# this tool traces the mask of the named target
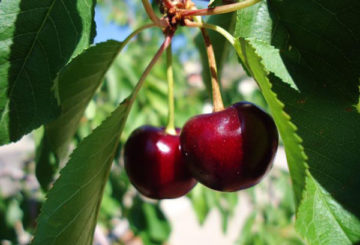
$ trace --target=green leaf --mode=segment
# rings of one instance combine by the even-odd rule
[[[312,244],[358,244],[360,231],[360,221],[351,213],[343,209],[323,187],[312,178],[308,177],[306,184],[306,191],[298,212],[298,218],[296,223],[296,227],[299,233],[304,237]]]
[[[268,9],[268,5],[266,1],[262,1],[250,7],[242,9],[237,12],[236,20],[236,24],[234,32],[234,37],[241,37],[245,38],[252,37],[257,40],[261,40],[267,43],[270,43],[272,37],[271,33],[272,29],[272,21]]]
[[[250,43],[252,47],[253,46],[256,50],[257,54],[262,58],[262,62],[266,70],[272,73],[279,78],[285,83],[287,84],[291,87],[296,90],[298,90],[297,86],[288,72],[281,58],[279,50],[275,48],[271,45],[263,41],[254,39],[255,38],[249,38],[247,39]]]
[[[199,223],[203,225],[209,213],[213,208],[217,208],[221,216],[222,220],[222,229],[225,234],[228,227],[227,227],[229,219],[232,217],[237,203],[238,201],[238,197],[236,193],[224,193],[216,192],[201,185],[197,185],[188,195],[190,199]]]
[[[239,238],[236,242],[236,244],[242,245],[243,244],[247,244],[249,240],[253,237],[252,229],[255,222],[256,221],[257,213],[256,211],[253,211],[246,219],[245,223],[242,228],[240,237]]]
[[[46,125],[46,132],[52,148],[55,153],[61,158],[66,152],[69,141],[73,136],[76,131],[80,120],[88,104],[99,86],[102,82],[106,73],[116,57],[123,47],[123,43],[111,40],[106,42],[98,44],[88,49],[69,63],[61,72],[56,83],[61,110],[61,115],[54,121]]]
[[[207,191],[205,187],[201,185],[196,185],[194,189],[189,193],[189,196],[199,223],[202,225],[204,224],[206,218],[209,213],[211,207],[209,202],[207,202],[206,195],[205,191]]]
[[[209,5],[208,4],[209,8],[213,8],[214,7],[223,5],[223,0],[210,0]]]
[[[284,110],[284,105],[278,98],[277,94],[272,91],[272,86],[273,86],[268,78],[269,73],[264,66],[261,59],[256,52],[256,49],[252,46],[250,41],[239,38],[235,44],[235,48],[243,63],[246,65],[248,70],[258,83],[267,102],[280,134],[284,143],[289,165],[290,174],[293,182],[293,186],[297,203],[300,202],[305,183],[306,156],[304,153],[303,147],[301,144],[302,140],[297,134],[297,127],[291,122],[290,117]]]
[[[216,62],[218,74],[219,79],[221,80],[221,74],[224,63],[229,54],[230,49],[229,48],[230,46],[225,38],[221,35],[213,31],[209,30],[209,36],[212,43],[215,55]],[[201,61],[203,67],[203,71],[202,75],[203,77],[203,81],[210,95],[211,93],[211,79],[208,58],[205,46],[204,41],[201,34],[198,34],[195,39],[195,43],[200,53]],[[230,13],[228,14],[216,15],[209,18],[208,23],[217,25],[222,27],[228,30],[233,30],[235,23],[235,13]]]
[[[171,229],[170,225],[168,221],[161,210],[159,204],[153,204],[142,201],[139,197],[136,197],[132,206],[129,211],[128,218],[131,228],[134,232],[136,234],[140,236],[145,244],[162,244],[167,241],[170,235]]]
[[[298,208],[297,229],[310,244],[348,244],[360,242],[359,222],[360,212],[358,189],[360,188],[360,180],[357,175],[360,170],[358,151],[360,147],[360,117],[356,109],[359,99],[360,55],[360,33],[358,13],[360,12],[360,2],[355,0],[339,1],[325,1],[273,0],[269,2],[271,27],[266,34],[241,34],[250,41],[241,48],[249,44],[254,50],[253,54],[243,49],[242,59],[251,67],[255,64],[249,61],[257,56],[266,71],[270,72],[267,77],[272,81],[272,92],[284,105],[283,109],[290,117],[291,121],[297,128],[296,133],[302,140],[300,147],[306,155],[302,162],[300,158],[292,158],[296,154],[295,149],[289,148],[289,143],[283,138],[290,136],[279,128],[285,144],[291,176],[293,180]],[[274,46],[279,52],[282,60],[298,89],[291,88],[284,78],[266,65],[271,57],[262,54],[254,39]],[[303,172],[304,168],[294,172],[294,166],[302,166],[305,159],[310,170]],[[261,81],[257,79],[264,94],[268,93]],[[301,178],[293,179],[300,174]],[[268,41],[264,36],[271,37]]]
[[[62,169],[60,177],[49,192],[38,221],[38,227],[32,244],[92,244],[93,234],[104,189],[119,140],[119,137],[123,129],[131,105],[129,101],[125,100],[93,133],[83,140],[72,154],[70,159],[66,166]]]
[[[239,236],[238,244],[258,244],[271,245],[286,244],[290,245],[305,244],[305,243],[301,241],[295,231],[294,220],[294,206],[290,207],[287,203],[288,199],[292,200],[291,191],[290,181],[288,172],[274,167],[270,176],[256,187],[256,192],[250,189],[246,191],[249,193],[251,191],[253,195],[251,202],[254,211],[246,219],[245,223]],[[274,200],[278,200],[275,203]]]
[[[76,131],[81,118],[88,104],[99,86],[102,82],[105,74],[124,45],[120,42],[110,40],[106,42],[98,44],[88,49],[71,61],[61,72],[57,78],[56,85],[57,96],[61,107],[61,115],[55,120],[46,125],[45,134],[42,141],[42,147],[39,156],[39,161],[36,170],[40,173],[36,175],[42,187],[46,190],[56,170],[50,165],[54,165],[51,157],[54,153],[59,162],[66,154],[69,143]],[[52,171],[43,171],[47,169]]]
[[[0,111],[0,144],[18,140],[25,134],[45,123],[55,119],[58,113],[58,107],[52,89],[54,79],[59,70],[73,57],[78,54],[91,43],[95,34],[94,12],[95,0],[66,1],[56,0],[37,0],[31,1],[21,0],[3,0],[0,4]]]
[[[234,214],[234,211],[238,202],[238,197],[237,193],[215,193],[218,194],[217,207],[222,217],[222,229],[223,233],[226,233],[228,228],[229,221]]]
[[[293,121],[298,127],[299,135],[304,139],[303,143],[308,159],[310,178],[307,182],[308,193],[303,195],[315,195],[320,192],[313,192],[314,188],[309,188],[310,184],[318,185],[316,190],[323,190],[333,198],[314,199],[313,212],[321,212],[319,203],[324,202],[335,209],[333,213],[334,217],[338,222],[334,223],[330,220],[318,219],[316,225],[320,227],[327,227],[329,232],[350,226],[359,228],[360,208],[358,191],[360,187],[360,180],[357,174],[360,170],[359,156],[356,152],[360,147],[360,116],[355,107],[359,100],[360,55],[360,32],[359,23],[360,2],[355,0],[345,1],[325,1],[304,3],[299,1],[273,1],[270,7],[274,21],[278,27],[274,37],[274,44],[284,51],[281,54],[287,68],[301,91],[299,93],[276,86],[279,96],[288,105],[287,110],[293,117]],[[305,236],[311,242],[329,243],[327,239],[317,234],[313,237],[309,234]],[[360,241],[360,232],[353,238],[345,229],[344,231],[351,241],[355,243]],[[351,224],[344,224],[349,211],[358,219],[351,219]],[[287,39],[278,41],[279,37],[286,35]],[[350,243],[344,239],[343,244]],[[308,224],[313,220],[307,219]]]
[[[51,182],[52,182],[54,175],[55,175],[59,165],[59,160],[50,148],[50,145],[48,141],[48,138],[44,133],[40,143],[41,144],[37,147],[36,158],[36,167],[35,174],[36,172],[36,177],[41,187],[44,191],[47,191]]]
[[[282,81],[288,84],[293,88],[297,90],[298,89],[296,85],[287,71],[283,62],[280,56],[279,50],[272,46],[271,43],[272,20],[270,16],[267,3],[263,1],[251,7],[240,10],[237,14],[236,24],[235,31],[235,36],[245,38],[251,41],[252,46],[256,48],[258,54],[262,59],[263,65],[265,66],[266,70],[273,73],[277,76],[282,79]]]
[[[171,230],[171,228],[167,220],[158,205],[153,205],[148,203],[144,203],[143,208],[144,212],[147,222],[148,231],[150,236],[152,240],[159,241],[166,241],[169,237]]]

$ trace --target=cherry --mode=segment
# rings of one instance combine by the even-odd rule
[[[251,187],[259,182],[272,166],[272,162],[278,146],[278,133],[274,121],[270,116],[253,104],[246,102],[239,102],[221,111],[195,116],[186,123],[180,135],[180,142],[185,159],[189,170],[196,180],[210,188],[221,191],[235,191]]]
[[[176,135],[166,133],[164,129],[151,126],[142,126],[134,131],[130,136],[125,145],[124,153],[125,169],[131,182],[139,192],[148,197],[155,199],[176,198],[184,195],[192,189],[196,183],[196,181],[187,170],[183,156],[180,150],[179,137],[180,130],[177,129]]]

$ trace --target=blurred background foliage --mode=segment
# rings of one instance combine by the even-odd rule
[[[141,197],[130,184],[123,169],[122,146],[129,135],[135,128],[145,124],[165,127],[167,120],[167,85],[164,58],[153,69],[140,93],[128,119],[104,195],[99,218],[99,224],[95,234],[96,244],[137,244],[133,241],[145,244],[165,244],[171,233],[171,226],[164,213],[159,202],[155,202]],[[218,210],[223,220],[218,226],[225,234],[241,197],[246,199],[251,211],[247,216],[242,229],[240,230],[236,244],[303,244],[294,231],[294,207],[288,171],[274,167],[269,177],[256,187],[240,193],[222,193],[213,191],[198,184],[187,196],[191,203],[199,223],[203,225],[212,210]],[[129,94],[163,39],[161,32],[155,28],[139,34],[119,56],[107,74],[104,82],[87,108],[73,142],[73,148],[109,115],[122,100]],[[27,244],[30,240],[36,225],[36,219],[45,195],[39,187],[34,176],[35,161],[34,155],[29,154],[22,165],[21,173],[13,176],[1,172],[0,179],[8,178],[13,186],[13,191],[7,192],[3,183],[0,199],[0,244]],[[198,30],[179,28],[173,44],[173,56],[175,80],[175,98],[176,124],[179,128],[193,115],[211,111],[211,100],[202,80],[202,67],[199,53],[194,42]],[[266,103],[254,81],[246,76],[245,72],[241,69],[234,53],[230,50],[222,71],[222,90],[225,104],[229,105],[238,101],[245,100],[253,102],[266,110]],[[148,21],[139,0],[128,1],[98,0],[97,14],[106,23],[116,27],[117,33],[124,34]],[[103,28],[103,24],[98,25],[98,42],[103,38],[107,38],[99,28]],[[31,137],[37,139],[41,133],[41,128]],[[102,243],[101,236],[106,237],[108,243]],[[200,240],[196,244],[202,244]]]

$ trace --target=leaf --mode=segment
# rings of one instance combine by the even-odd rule
[[[246,219],[245,223],[242,228],[240,237],[238,239],[236,242],[237,245],[247,244],[249,240],[253,237],[252,230],[254,224],[256,220],[257,215],[256,211],[253,211]]]
[[[359,242],[360,226],[360,221],[352,214],[341,207],[326,190],[323,189],[320,184],[315,182],[317,181],[312,178],[307,178],[306,187],[306,191],[301,205],[298,212],[298,218],[296,223],[296,227],[299,233],[304,237],[312,244],[356,244]]]
[[[237,11],[236,24],[234,32],[234,37],[240,37],[247,38],[251,37],[257,40],[261,40],[267,43],[270,43],[272,39],[271,30],[272,32],[272,21],[268,9],[268,5],[266,1],[262,1],[252,6]]]
[[[44,191],[47,191],[52,180],[53,180],[53,176],[55,175],[59,165],[59,160],[50,148],[50,144],[48,142],[48,137],[44,134],[41,140],[41,142],[37,149],[35,161],[36,161],[36,167],[35,174],[36,172],[36,177],[41,187]]]
[[[269,44],[265,42],[251,38],[247,39],[256,50],[257,54],[262,58],[262,62],[266,70],[273,73],[277,77],[281,78],[282,82],[286,83],[286,84],[290,85],[290,87],[296,90],[298,90],[297,86],[288,72],[281,58],[279,50],[275,48]]]
[[[222,218],[222,230],[224,234],[227,232],[229,220],[233,215],[235,209],[238,202],[238,197],[236,193],[216,193],[217,195],[217,201],[216,205],[219,211]]]
[[[216,192],[201,185],[197,185],[188,195],[190,199],[198,221],[200,225],[203,225],[208,215],[213,208],[217,208],[221,216],[222,220],[221,228],[224,233],[228,232],[227,231],[229,218],[231,218],[235,209],[236,205],[238,201],[238,197],[236,193],[224,193]]]
[[[196,185],[195,187],[189,194],[190,199],[197,218],[200,225],[203,225],[208,215],[210,210],[212,207],[208,201],[207,203],[206,195],[207,189],[201,185]]]
[[[263,36],[271,36],[269,43],[279,50],[281,58],[298,89],[292,88],[287,84],[275,73],[269,73],[268,77],[272,83],[272,91],[284,105],[283,109],[290,117],[292,123],[297,127],[296,134],[302,139],[301,146],[307,157],[306,161],[309,168],[300,182],[296,183],[293,176],[298,176],[298,172],[293,170],[294,166],[301,166],[301,159],[291,158],[297,152],[289,148],[289,143],[284,139],[290,171],[294,184],[298,208],[296,228],[310,244],[354,244],[360,242],[359,223],[360,211],[358,190],[360,186],[360,180],[357,175],[360,170],[359,159],[357,152],[360,146],[358,139],[360,135],[360,118],[356,108],[359,97],[360,58],[359,60],[360,33],[358,13],[360,12],[360,2],[355,0],[339,1],[331,0],[327,1],[271,0],[269,4],[271,23],[271,30],[266,34],[252,34],[246,37],[266,42]],[[252,44],[250,39],[249,43],[253,48],[255,53],[243,55],[243,60],[249,60],[250,56],[262,55],[257,46]],[[261,63],[266,64],[271,57],[261,56]],[[282,137],[288,136],[280,131]],[[258,80],[261,87],[262,82]]]
[[[235,48],[243,62],[247,67],[247,69],[252,75],[258,83],[265,98],[269,106],[271,112],[280,134],[284,143],[288,161],[290,174],[293,182],[293,187],[295,194],[295,199],[299,204],[305,185],[306,156],[304,153],[303,146],[301,145],[302,139],[296,134],[297,127],[291,122],[290,117],[284,110],[284,105],[278,98],[277,94],[272,91],[272,85],[268,78],[268,73],[261,61],[262,61],[256,52],[255,48],[251,46],[251,42],[240,38],[235,42]]]
[[[168,240],[171,230],[170,224],[169,224],[161,210],[159,206],[155,205],[157,206],[148,203],[144,203],[143,205],[143,209],[147,222],[148,231],[150,236],[152,240],[159,241],[164,241]]]
[[[66,1],[62,0],[36,0],[32,1],[4,0],[0,3],[0,113],[0,144],[18,140],[25,134],[45,123],[55,119],[58,114],[58,106],[52,90],[53,81],[57,73],[71,58],[78,54],[92,42],[95,34],[95,24],[93,20],[95,0]]]
[[[324,1],[301,3],[297,1],[275,1],[270,5],[276,25],[280,26],[275,34],[274,44],[284,50],[281,54],[285,64],[301,91],[299,94],[286,90],[277,93],[289,105],[287,111],[294,117],[294,123],[298,125],[300,135],[304,141],[305,152],[309,158],[308,162],[311,179],[307,181],[307,195],[317,195],[322,188],[327,193],[333,198],[314,199],[313,212],[321,212],[319,203],[324,202],[333,208],[333,215],[338,222],[334,223],[329,220],[317,220],[316,226],[326,227],[331,231],[350,226],[359,228],[360,211],[358,191],[360,187],[360,180],[357,173],[360,171],[359,156],[356,152],[360,145],[358,138],[360,137],[360,117],[355,107],[359,100],[360,52],[360,33],[358,13],[360,12],[360,2],[353,0],[346,1]],[[316,232],[315,236],[307,235],[308,242],[322,242],[326,244],[327,240]],[[353,238],[345,229],[344,231],[351,241],[356,243],[360,241],[360,232]],[[344,224],[349,211],[358,219],[351,219],[352,224]],[[285,32],[288,38],[283,42],[277,41],[276,37],[284,36]],[[311,184],[318,185],[316,189],[310,188]],[[302,19],[295,22],[301,15]],[[343,240],[345,245],[349,241]],[[309,218],[308,223],[313,222]],[[316,25],[309,25],[316,22]]]
[[[209,5],[208,4],[209,8],[214,8],[214,7],[223,5],[223,0],[210,0]]]
[[[218,74],[218,78],[221,80],[221,74],[223,66],[225,60],[228,56],[230,50],[229,45],[226,39],[219,34],[213,31],[209,31],[209,36],[212,43],[215,55],[216,62]],[[203,69],[203,73],[202,74],[204,83],[207,89],[209,94],[211,94],[211,81],[210,72],[207,53],[206,51],[204,42],[201,34],[198,34],[195,38],[195,43],[200,53],[201,61]],[[214,24],[223,27],[224,29],[231,30],[234,28],[235,20],[235,13],[230,13],[228,14],[216,15],[209,18],[208,23]]]
[[[72,154],[70,159],[66,166],[62,169],[60,177],[49,192],[45,203],[38,220],[38,227],[32,244],[92,244],[93,235],[104,188],[107,180],[118,142],[131,106],[129,100],[125,100],[93,133],[83,140]]]
[[[66,155],[69,143],[76,131],[81,118],[88,104],[103,80],[105,74],[124,45],[120,42],[110,40],[91,47],[75,58],[61,71],[56,81],[56,89],[58,93],[58,98],[61,108],[61,115],[55,120],[46,125],[45,135],[42,141],[42,149],[38,160],[42,160],[37,164],[37,171],[43,171],[37,176],[42,187],[46,190],[55,172],[55,171],[44,172],[43,169],[49,169],[52,164],[50,156],[54,153],[59,162]]]
[[[120,42],[111,40],[106,42],[98,44],[90,48],[77,57],[61,71],[56,84],[61,108],[61,115],[54,121],[46,125],[46,130],[53,150],[59,157],[63,156],[67,149],[67,144],[76,131],[79,122],[87,106],[94,94],[96,90],[102,82],[105,74],[124,45]]]
[[[159,204],[153,204],[142,201],[139,197],[136,197],[132,206],[129,211],[128,218],[131,228],[134,232],[136,234],[140,236],[145,244],[162,244],[168,240],[171,230],[170,224],[164,215],[160,208]]]
[[[245,38],[251,41],[252,46],[256,48],[257,52],[262,59],[262,63],[263,63],[267,71],[274,73],[277,76],[282,79],[282,81],[290,85],[294,89],[298,90],[296,85],[287,71],[285,66],[280,56],[279,50],[272,46],[271,43],[272,20],[269,13],[267,3],[263,1],[251,7],[240,10],[237,15],[235,31],[235,36]]]

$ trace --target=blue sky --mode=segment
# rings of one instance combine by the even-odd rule
[[[131,32],[131,31],[128,27],[124,26],[120,26],[111,21],[107,21],[106,18],[106,14],[104,10],[98,7],[96,7],[95,12],[95,19],[97,27],[97,34],[95,38],[95,43],[97,43],[105,41],[111,39],[119,40],[120,41],[126,38]]]

